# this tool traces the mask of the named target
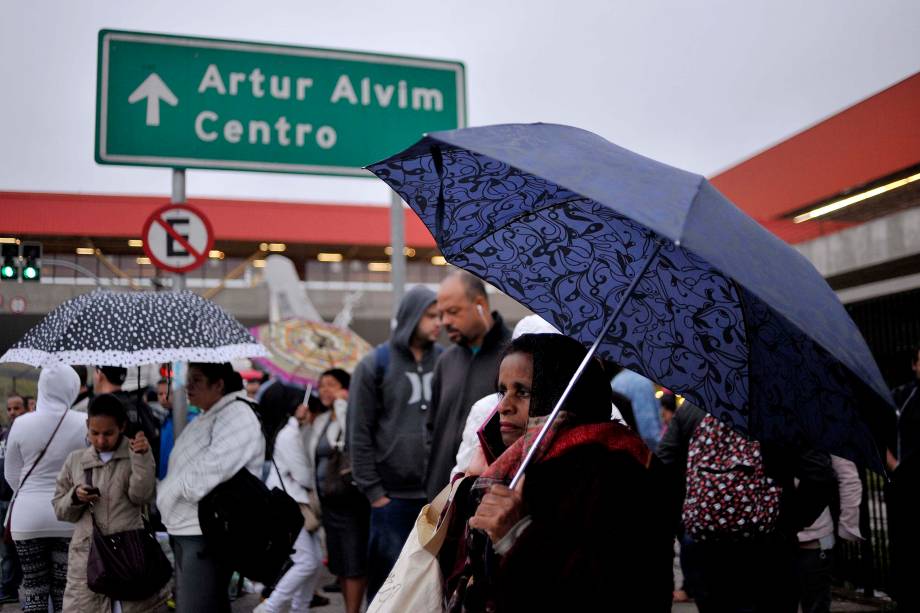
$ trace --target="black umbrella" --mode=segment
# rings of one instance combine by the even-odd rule
[[[18,362],[40,367],[56,364],[88,364],[126,367],[174,361],[227,362],[238,358],[267,355],[265,350],[235,318],[216,304],[192,292],[118,292],[100,289],[68,300],[52,311],[0,358],[0,362]]]

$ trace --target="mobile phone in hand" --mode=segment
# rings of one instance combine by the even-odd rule
[[[87,487],[86,490],[86,494],[89,495],[93,495],[100,496],[101,493],[98,487]]]

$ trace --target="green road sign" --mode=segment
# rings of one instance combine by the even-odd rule
[[[464,127],[466,122],[465,69],[461,62],[312,48],[120,31],[104,30],[99,32],[95,158],[98,163],[261,171],[369,176],[361,167],[407,147],[426,132]]]

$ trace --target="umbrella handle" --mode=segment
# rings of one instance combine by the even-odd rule
[[[627,301],[661,249],[663,242],[658,240],[653,250],[643,263],[639,271],[633,279],[613,312],[604,325],[601,331],[572,377],[541,429],[510,484],[509,488],[514,490],[522,478],[533,457],[575,385],[595,354],[601,342],[625,306]]]

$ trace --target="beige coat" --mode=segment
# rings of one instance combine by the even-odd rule
[[[93,612],[108,613],[112,612],[112,603],[106,596],[92,592],[87,586],[86,570],[93,529],[92,519],[87,505],[76,501],[74,494],[76,486],[86,483],[85,470],[92,469],[92,483],[100,489],[100,498],[94,506],[96,522],[105,534],[143,528],[142,507],[154,501],[155,483],[155,464],[152,452],[141,454],[131,453],[128,439],[123,436],[121,442],[110,461],[104,463],[95,449],[91,447],[71,453],[58,476],[53,503],[56,515],[61,520],[76,523],[76,528],[69,548],[67,579],[64,597],[64,612],[89,613]],[[134,613],[165,610],[165,604],[168,594],[167,585],[161,592],[144,601],[122,601],[123,613]]]

